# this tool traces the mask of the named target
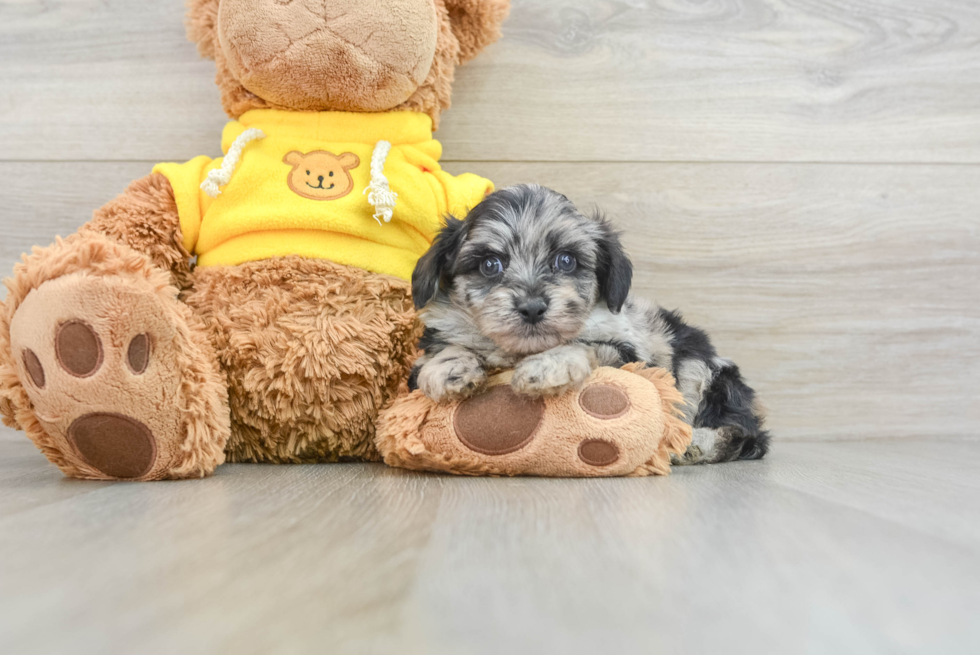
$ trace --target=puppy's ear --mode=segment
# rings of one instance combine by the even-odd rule
[[[600,224],[602,232],[599,244],[599,252],[598,277],[601,297],[605,299],[610,310],[614,314],[619,314],[629,294],[631,286],[633,269],[631,261],[623,248],[618,234],[603,216],[597,214],[596,219]]]
[[[416,309],[421,309],[434,297],[443,279],[448,276],[450,269],[463,242],[466,230],[464,221],[455,218],[451,216],[447,216],[445,225],[435,238],[430,248],[417,263],[412,276],[412,287],[413,301]]]

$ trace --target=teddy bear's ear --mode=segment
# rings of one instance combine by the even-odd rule
[[[302,161],[304,157],[303,153],[296,151],[290,151],[285,155],[282,162],[292,166],[298,166]]]
[[[474,57],[487,46],[499,38],[501,34],[501,25],[509,13],[510,0],[443,0],[449,15],[452,30],[460,45],[459,64],[465,63]]]
[[[344,152],[339,158],[340,165],[347,169],[356,168],[360,163],[360,159],[356,154],[349,152]]]
[[[201,56],[211,59],[215,59],[216,35],[219,0],[187,0],[187,12],[185,20],[188,39],[197,44],[198,50]]]

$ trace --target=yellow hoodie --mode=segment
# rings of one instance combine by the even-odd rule
[[[463,215],[494,189],[491,182],[472,174],[453,176],[440,169],[441,144],[432,138],[431,119],[425,114],[410,112],[365,113],[252,110],[226,125],[222,138],[223,158],[198,157],[184,164],[162,163],[152,169],[167,177],[174,190],[185,247],[198,257],[198,266],[231,265],[290,254],[324,259],[410,280],[417,259],[428,249],[446,214]]]

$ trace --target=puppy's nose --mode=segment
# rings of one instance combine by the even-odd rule
[[[318,176],[318,180],[322,185],[322,183],[324,180],[324,176],[320,175],[322,176]]]
[[[543,320],[544,315],[548,308],[548,302],[541,298],[534,298],[522,302],[517,305],[517,310],[525,322],[531,324],[535,324]]]

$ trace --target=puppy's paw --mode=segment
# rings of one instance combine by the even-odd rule
[[[579,346],[560,346],[526,358],[517,365],[510,385],[518,393],[533,396],[541,396],[560,395],[566,391],[580,387],[595,368],[595,361],[587,349]]]
[[[452,347],[444,350],[422,366],[418,376],[418,385],[425,395],[436,402],[440,402],[470,396],[484,388],[487,381],[487,376],[483,366],[478,358],[470,352],[460,348]]]

